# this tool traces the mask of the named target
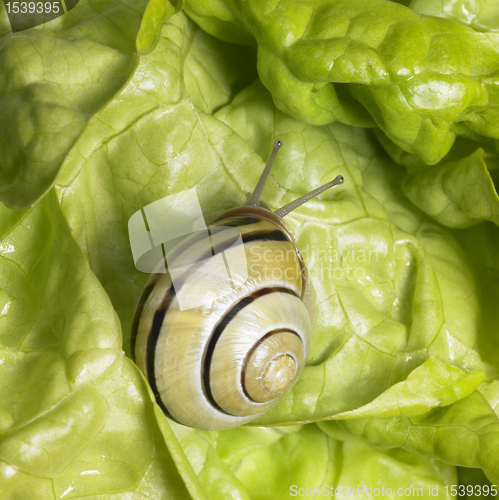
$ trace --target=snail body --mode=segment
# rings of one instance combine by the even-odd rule
[[[298,378],[306,362],[310,347],[312,325],[304,299],[307,286],[306,268],[291,234],[281,217],[320,192],[344,181],[340,177],[275,212],[259,205],[259,198],[277,151],[282,144],[275,140],[273,152],[255,191],[246,204],[223,213],[207,229],[187,236],[166,255],[170,273],[152,273],[140,297],[133,321],[131,347],[135,361],[148,380],[157,402],[167,416],[185,425],[206,430],[226,429],[247,423],[260,416],[282,399]],[[195,306],[183,309],[180,294],[189,298]]]

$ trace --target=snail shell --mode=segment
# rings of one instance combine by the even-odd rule
[[[296,207],[285,206],[275,213],[259,205],[259,196],[281,142],[276,141],[273,152],[255,192],[246,205],[224,212],[206,230],[189,235],[166,255],[170,271],[176,269],[175,288],[170,273],[153,273],[147,282],[140,298],[133,321],[131,347],[136,363],[148,380],[157,402],[167,416],[187,426],[207,430],[227,429],[247,423],[260,416],[281,400],[297,380],[305,365],[310,347],[312,326],[309,313],[303,300],[306,288],[306,269],[292,235],[280,217]],[[338,176],[334,181],[293,202],[297,206],[322,190],[343,181]],[[186,294],[200,305],[182,310],[178,293]],[[221,283],[229,274],[230,286]]]

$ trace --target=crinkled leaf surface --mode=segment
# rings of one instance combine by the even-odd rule
[[[499,166],[498,155],[494,144],[488,141],[481,144],[470,138],[461,138],[441,162],[433,166],[426,165],[419,157],[405,152],[394,144],[383,133],[379,132],[376,135],[392,159],[407,169],[407,174],[402,182],[402,189],[405,195],[418,207],[443,225],[454,228],[462,228],[477,224],[484,220],[489,220],[499,225],[499,199],[494,178]]]
[[[409,2],[409,7],[416,12],[421,14],[442,17],[456,21],[469,26],[478,31],[488,32],[491,31],[495,32],[499,31],[499,4],[494,0],[413,0]]]
[[[495,478],[499,469],[499,457],[497,453],[499,446],[499,420],[486,399],[477,391],[447,407],[435,409],[420,417],[402,417],[390,419],[345,420],[339,423],[352,432],[364,436],[368,441],[381,447],[400,447],[413,452],[435,457],[448,463],[481,469]]]
[[[475,391],[484,379],[484,374],[480,372],[467,373],[444,363],[435,358],[428,358],[422,365],[411,372],[405,381],[395,384],[366,406],[347,412],[335,415],[334,419],[346,419],[367,417],[374,418],[424,414],[433,408],[439,406],[447,406]]]
[[[497,417],[499,349],[497,226],[489,221],[463,230],[448,230],[413,205],[400,189],[404,175],[370,131],[338,123],[322,126],[308,124],[275,109],[273,97],[255,77],[255,49],[225,44],[204,33],[181,13],[171,17],[158,37],[144,30],[143,39],[151,48],[122,92],[95,116],[65,159],[53,192],[27,213],[4,209],[0,270],[0,338],[8,359],[0,367],[7,372],[0,422],[5,431],[0,442],[0,455],[10,490],[1,490],[5,497],[38,494],[68,498],[86,495],[101,498],[289,498],[290,486],[308,487],[364,485],[371,487],[431,487],[457,484],[457,466],[481,468],[492,482],[499,474],[496,455],[499,421]],[[308,266],[317,301],[312,350],[302,377],[284,400],[256,423],[272,427],[248,427],[218,432],[202,432],[169,423],[155,403],[136,367],[121,351],[120,320],[127,351],[132,311],[146,277],[134,268],[126,226],[130,216],[142,207],[165,196],[195,187],[205,213],[241,204],[256,182],[276,137],[284,142],[262,198],[274,209],[342,173],[345,183],[285,217]],[[369,115],[347,97],[341,101],[354,124],[371,124]],[[219,16],[229,39],[243,32],[221,8]],[[279,426],[321,420],[316,424]],[[160,4],[150,3],[151,14]],[[287,16],[299,20],[299,11]]]
[[[291,493],[302,492],[302,496],[306,496],[307,489],[320,488],[323,495],[327,492],[331,497],[331,489],[339,488],[343,491],[363,485],[373,488],[392,488],[394,493],[399,488],[423,488],[426,496],[429,487],[434,488],[439,485],[439,498],[446,498],[444,485],[455,484],[457,480],[455,468],[436,461],[429,461],[402,450],[380,451],[339,428],[330,426],[322,430],[321,425],[310,424],[302,426],[263,428],[240,428],[222,432],[208,432],[196,431],[173,425],[183,447],[191,458],[195,470],[210,498],[273,499],[288,499]],[[363,491],[358,489],[358,496],[363,497]],[[365,492],[367,498],[375,497]]]
[[[330,0],[318,3],[310,1],[263,2],[256,0],[241,3],[233,0],[214,0],[203,2],[188,0],[185,5],[189,15],[207,31],[221,38],[240,43],[255,43],[258,47],[258,68],[261,80],[270,91],[278,108],[308,123],[323,124],[334,121],[363,126],[378,125],[395,143],[406,151],[415,153],[427,163],[434,164],[444,157],[456,139],[456,126],[461,125],[485,137],[499,138],[497,107],[499,59],[499,37],[492,33],[478,33],[460,23],[430,16],[422,16],[401,5],[383,0]],[[372,121],[366,120],[368,110]]]
[[[156,491],[168,491],[185,498],[187,491],[162,437],[154,415],[147,386],[133,364],[122,352],[119,320],[106,294],[71,235],[55,195],[51,193],[32,210],[24,213],[0,207],[0,298],[2,310],[0,321],[0,498],[123,498],[125,491],[137,498],[157,498]]]
[[[485,220],[490,220],[499,226],[499,199],[493,182],[487,170],[483,157],[484,150],[479,149],[469,156],[455,162],[446,162],[423,171],[410,174],[405,178],[402,187],[405,194],[412,202],[444,225],[451,227],[466,227]]]
[[[94,114],[108,102],[123,86],[134,72],[140,52],[146,52],[154,46],[165,15],[174,13],[167,0],[135,1],[127,0],[113,1],[81,0],[76,7],[63,16],[41,26],[16,33],[5,33],[8,24],[5,6],[0,7],[1,28],[0,50],[0,199],[8,206],[20,209],[29,208],[50,189],[64,159]]]

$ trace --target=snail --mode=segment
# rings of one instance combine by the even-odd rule
[[[132,357],[147,379],[158,404],[169,418],[188,426],[205,430],[218,430],[232,428],[256,419],[280,401],[298,379],[308,357],[312,328],[309,310],[306,305],[307,275],[305,265],[291,233],[282,219],[290,212],[330,187],[343,183],[342,175],[273,212],[259,200],[275,158],[282,143],[276,139],[271,155],[254,191],[244,205],[221,213],[204,231],[192,232],[166,254],[169,273],[151,273],[140,297],[133,320],[131,343]],[[192,299],[199,299],[197,306],[186,309],[180,306],[179,292]]]

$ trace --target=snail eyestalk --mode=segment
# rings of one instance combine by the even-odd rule
[[[245,205],[248,206],[258,206],[260,198],[277,153],[282,146],[282,143],[279,139],[274,141],[273,149],[268,161],[255,189]]]
[[[318,195],[324,191],[332,187],[343,183],[344,179],[342,175],[338,175],[334,180],[314,190],[282,207],[274,212],[278,216],[282,218],[292,211]]]

